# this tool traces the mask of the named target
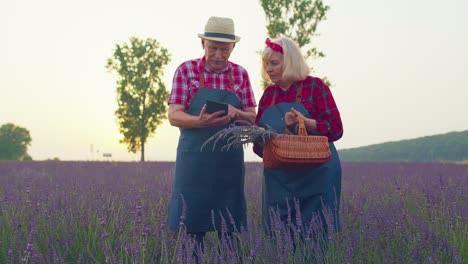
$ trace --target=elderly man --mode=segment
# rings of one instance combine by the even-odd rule
[[[236,120],[244,120],[254,122],[256,114],[256,103],[248,74],[245,68],[230,61],[229,58],[236,44],[240,39],[235,33],[233,19],[218,17],[210,17],[205,26],[205,32],[199,35],[204,52],[204,57],[183,62],[175,71],[171,93],[168,101],[170,124],[180,128],[180,135],[177,150],[176,168],[169,208],[169,228],[178,232],[182,221],[187,231],[201,243],[207,231],[232,232],[246,226],[246,204],[244,190],[244,181],[245,169],[243,148],[221,151],[222,142],[217,142],[216,146],[201,147],[210,137]],[[226,108],[211,112],[206,101],[213,101]],[[222,228],[223,220],[228,225]]]

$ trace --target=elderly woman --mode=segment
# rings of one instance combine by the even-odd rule
[[[256,118],[256,122],[259,126],[272,128],[280,133],[284,133],[286,125],[292,131],[297,131],[297,122],[296,111],[303,113],[306,128],[309,135],[321,135],[327,137],[332,155],[330,160],[324,164],[312,169],[299,169],[281,170],[264,168],[263,199],[263,224],[266,232],[270,233],[273,225],[279,221],[297,226],[302,225],[307,228],[323,227],[324,233],[339,229],[339,211],[341,187],[341,167],[338,155],[333,142],[341,138],[343,133],[342,123],[339,111],[329,88],[320,78],[309,76],[310,70],[297,44],[288,37],[281,37],[272,40],[268,39],[262,55],[262,76],[264,80],[271,83],[265,90],[260,100]],[[263,156],[262,145],[255,143],[254,152],[261,157]]]

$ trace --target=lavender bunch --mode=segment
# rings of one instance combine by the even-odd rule
[[[227,143],[221,148],[221,151],[229,150],[231,147],[238,148],[250,143],[258,143],[263,144],[266,140],[279,134],[272,129],[274,128],[268,127],[266,129],[248,121],[236,120],[231,124],[227,127],[219,131],[205,141],[201,147],[202,151],[207,144],[213,143],[213,152],[216,146],[219,142],[219,141],[223,140]]]

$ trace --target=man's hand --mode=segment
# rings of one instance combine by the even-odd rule
[[[227,115],[223,116],[222,115],[226,112],[222,110],[209,114],[206,109],[206,105],[204,105],[199,115],[200,127],[208,127],[221,126],[225,125],[230,122],[232,118],[235,114],[231,109],[232,106],[230,104],[229,106]]]

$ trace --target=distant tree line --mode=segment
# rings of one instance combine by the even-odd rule
[[[401,162],[464,162],[468,161],[468,130],[460,132],[452,132],[438,135],[421,137],[414,139],[371,145],[363,147],[339,150],[340,159],[343,161],[378,161]]]

